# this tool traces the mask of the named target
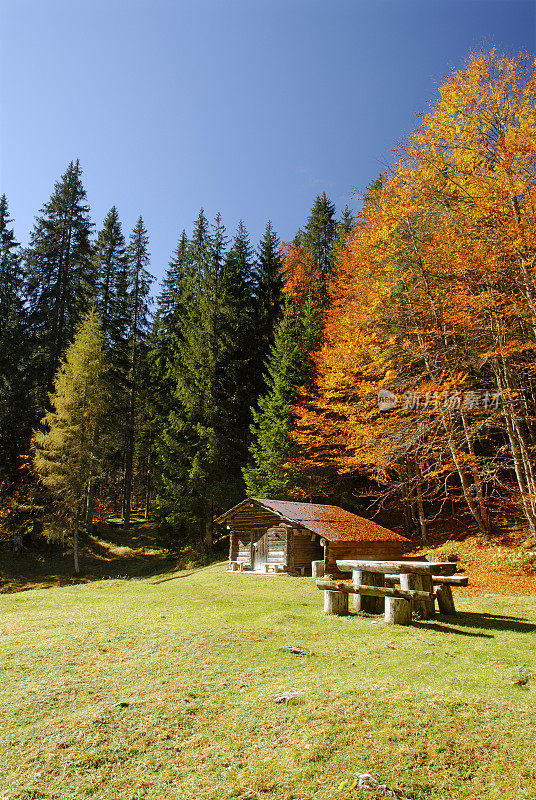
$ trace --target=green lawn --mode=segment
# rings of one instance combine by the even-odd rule
[[[409,627],[388,627],[377,617],[330,618],[322,614],[322,597],[311,578],[226,574],[222,563],[196,571],[135,580],[113,580],[0,595],[0,799],[5,800],[69,800],[76,798],[186,800],[215,798],[319,799],[378,797],[350,787],[354,772],[368,772],[413,800],[536,798],[536,669],[534,662],[536,597],[455,596],[461,614]],[[305,658],[281,650],[288,643],[311,651]],[[276,703],[273,696],[287,690],[299,695],[288,703]]]

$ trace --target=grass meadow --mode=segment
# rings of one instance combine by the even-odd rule
[[[138,579],[113,579],[0,594],[0,800],[138,800],[215,800],[257,798],[264,800],[334,800],[378,796],[353,787],[353,773],[366,771],[405,797],[420,800],[533,800],[536,796],[536,596],[472,595],[462,589],[454,592],[460,614],[402,627],[385,626],[381,618],[351,615],[347,618],[326,617],[322,612],[322,595],[311,578],[227,574],[223,563],[195,570],[165,573]],[[283,651],[284,645],[296,645],[310,652],[306,657]],[[285,691],[296,696],[278,703],[273,697]]]

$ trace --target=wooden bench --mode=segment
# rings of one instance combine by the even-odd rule
[[[385,598],[385,621],[389,624],[410,624],[414,602],[431,603],[437,600],[440,613],[448,615],[456,612],[450,584],[438,581],[438,587],[430,593],[425,591],[400,589],[393,587],[384,587],[360,585],[356,586],[349,583],[326,580],[318,580],[316,584],[318,588],[324,589],[324,612],[340,616],[348,615],[348,595],[353,594],[366,597]],[[463,576],[464,580],[453,585],[468,585],[467,576]]]
[[[278,563],[264,563],[264,572],[267,573],[271,572],[275,573],[282,572],[286,572],[286,564]]]
[[[432,583],[433,587],[437,587],[434,592],[434,599],[437,600],[438,609],[441,614],[447,615],[456,613],[453,595],[452,594],[452,586],[468,586],[469,580],[467,575],[460,574],[456,574],[451,576],[436,575],[432,576]],[[385,580],[386,584],[393,585],[400,582],[400,575],[392,574],[385,574]]]
[[[433,601],[433,595],[428,592],[417,590],[406,590],[388,587],[360,585],[356,586],[349,583],[326,580],[316,580],[317,588],[324,589],[324,612],[341,616],[348,615],[348,594],[357,594],[361,596],[385,598],[385,621],[389,624],[410,624],[414,601]]]
[[[389,624],[411,624],[413,609],[417,610],[425,620],[434,616],[436,598],[441,613],[448,614],[456,613],[451,590],[452,585],[467,585],[467,576],[455,575],[456,565],[450,562],[337,560],[337,567],[341,572],[352,571],[353,583],[325,580],[316,580],[317,587],[324,590],[324,611],[331,614],[342,615],[348,614],[348,597],[351,593],[356,597],[355,610],[376,612],[384,609],[385,621]],[[394,588],[393,583],[400,581],[400,588]]]
[[[251,570],[251,566],[248,562],[229,561],[229,570],[235,572],[233,571],[237,571],[241,572],[245,570]]]

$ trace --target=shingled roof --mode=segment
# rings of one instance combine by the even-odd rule
[[[320,536],[330,541],[357,541],[361,542],[376,541],[409,542],[406,538],[370,520],[361,517],[335,506],[329,505],[256,498],[249,498],[216,519],[216,523],[223,523],[243,507],[253,503],[274,513],[285,522],[295,523]]]

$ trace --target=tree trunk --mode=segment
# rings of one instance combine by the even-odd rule
[[[145,520],[149,519],[150,508],[151,494],[151,471],[152,467],[151,458],[152,454],[151,445],[151,438],[149,438],[148,446],[147,463],[146,481],[145,494]]]
[[[133,461],[135,423],[135,396],[134,381],[133,379],[130,392],[125,449],[125,466],[123,496],[123,526],[126,531],[130,526],[131,505],[132,493]]]
[[[432,579],[430,576],[414,574],[400,574],[400,588],[403,590],[412,590],[432,592]],[[414,600],[414,610],[419,613],[425,619],[434,617],[434,602],[431,600]]]
[[[453,614],[455,613],[455,606],[451,586],[447,585],[441,585],[436,592],[436,596],[438,604],[439,612],[446,615]]]
[[[204,542],[205,549],[208,554],[212,553],[213,543],[213,501],[211,498],[210,502],[207,517],[205,521]]]
[[[95,478],[90,477],[87,489],[86,504],[85,526],[87,531],[90,536],[93,532],[93,522],[95,499]]]
[[[85,526],[88,533],[92,535],[93,529],[94,502],[95,500],[95,478],[94,474],[95,460],[95,455],[98,437],[97,429],[93,434],[91,451],[90,456],[90,465],[86,496]]]
[[[74,567],[75,573],[77,576],[80,572],[79,557],[79,520],[80,514],[79,510],[77,510],[74,522],[73,546],[74,562]]]
[[[424,510],[421,482],[422,475],[420,469],[417,459],[415,457],[415,476],[416,480],[415,487],[417,502],[417,508],[419,525],[423,544],[428,544],[426,521]]]
[[[365,612],[375,614],[383,613],[384,609],[384,598],[357,594],[354,594],[354,610],[357,612]],[[385,587],[385,575],[366,571],[355,570],[351,573],[354,587],[364,585],[368,586]]]

